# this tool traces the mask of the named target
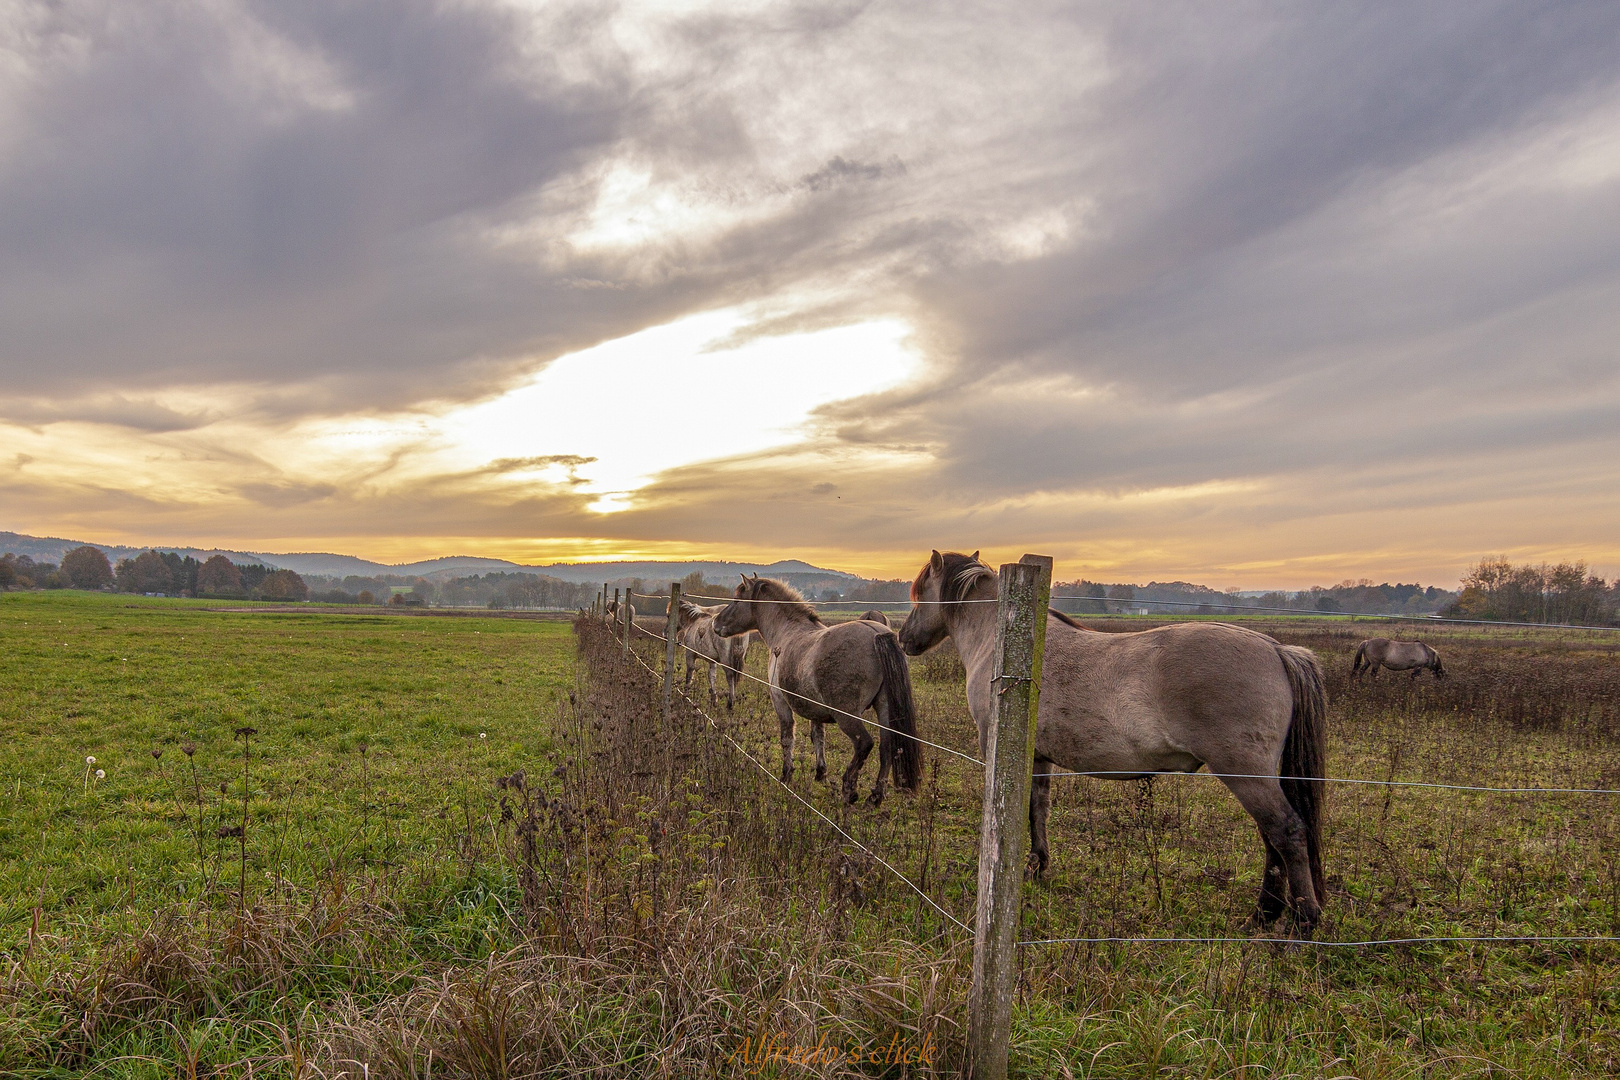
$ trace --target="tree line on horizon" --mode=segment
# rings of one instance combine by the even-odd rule
[[[296,572],[255,563],[235,564],[221,554],[202,561],[170,551],[148,550],[133,558],[120,559],[114,566],[100,549],[85,544],[64,554],[59,565],[9,553],[0,558],[0,589],[73,589],[184,597],[203,597],[302,601],[309,597],[308,587]]]
[[[1183,582],[1137,584],[1078,581],[1054,584],[1052,595],[1069,614],[1096,614],[1138,611],[1220,614],[1283,609],[1334,614],[1439,614],[1443,617],[1553,624],[1620,625],[1620,586],[1592,573],[1585,561],[1516,565],[1498,556],[1484,558],[1465,574],[1458,591],[1416,584],[1374,584],[1370,579],[1346,580],[1334,586],[1246,595]],[[420,576],[389,575],[307,576],[257,563],[237,564],[220,554],[206,560],[153,549],[112,564],[101,550],[87,544],[66,552],[59,565],[8,552],[0,558],[0,590],[69,588],[171,596],[368,605],[382,603],[492,609],[576,609],[591,604],[599,586],[525,572],[492,572],[435,582]],[[807,597],[811,600],[895,604],[909,600],[908,579],[866,579],[840,589],[824,588]],[[608,582],[609,587],[634,591],[638,615],[662,615],[670,581],[636,577]],[[729,595],[729,584],[709,582],[696,570],[679,580],[685,595]]]

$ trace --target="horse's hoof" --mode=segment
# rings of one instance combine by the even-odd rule
[[[818,768],[815,775],[815,779],[818,783],[825,782],[827,775],[825,768]]]
[[[852,805],[858,801],[858,792],[851,786],[846,786],[843,792],[843,797],[845,805]]]
[[[1320,921],[1322,912],[1320,906],[1313,903],[1308,905],[1295,903],[1292,922],[1295,936],[1303,940],[1311,940]]]
[[[793,776],[793,768],[784,768],[781,773],[781,781],[784,783],[791,783]]]
[[[1246,933],[1260,933],[1269,929],[1275,923],[1281,912],[1269,912],[1264,909],[1257,909],[1240,925],[1240,931]]]
[[[879,807],[883,803],[884,794],[881,789],[874,788],[868,797],[867,802],[870,807],[875,808]]]

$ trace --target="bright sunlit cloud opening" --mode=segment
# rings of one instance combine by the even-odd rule
[[[739,308],[698,314],[559,358],[527,384],[494,400],[454,412],[441,419],[440,435],[471,468],[497,461],[569,456],[596,460],[574,464],[536,464],[550,481],[560,469],[598,496],[591,508],[604,513],[628,507],[634,491],[666,469],[788,445],[800,438],[806,420],[818,406],[879,391],[902,383],[918,369],[919,357],[909,344],[910,328],[902,319],[886,318],[812,332],[747,339],[724,345],[750,322]]]

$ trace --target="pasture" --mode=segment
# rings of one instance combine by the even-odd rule
[[[927,749],[921,792],[845,808],[835,792],[849,742],[828,739],[830,784],[814,784],[803,724],[793,796],[776,783],[776,722],[758,684],[745,680],[737,709],[679,707],[665,729],[653,675],[625,659],[605,626],[534,619],[207,611],[204,603],[60,593],[0,597],[0,800],[1,1071],[22,1076],[168,1076],[911,1075],[948,1068],[960,1039],[970,939],[895,875],[902,874],[960,920],[971,914],[982,773],[951,755]],[[1257,944],[1071,944],[1026,946],[1014,1027],[1014,1073],[1032,1076],[1606,1076],[1620,1068],[1620,946],[1563,942],[1320,949]],[[1492,786],[1620,788],[1620,640],[1555,632],[1423,627],[1451,677],[1350,679],[1354,645],[1389,625],[1289,618],[1254,623],[1285,642],[1315,648],[1329,671],[1330,776]],[[1325,834],[1329,894],[1321,938],[1620,934],[1620,796],[1522,794],[1332,785]],[[1263,861],[1249,818],[1215,780],[1189,777],[1125,783],[1075,778],[1054,781],[1049,879],[1026,889],[1025,938],[1242,937]],[[976,754],[956,657],[940,650],[911,662],[923,738]],[[1139,629],[1152,620],[1090,618],[1098,629]],[[787,1050],[820,1046],[840,1051],[800,1065]],[[811,805],[894,869],[843,841]],[[661,644],[636,644],[657,670]]]

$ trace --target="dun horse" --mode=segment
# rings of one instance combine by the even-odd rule
[[[1380,666],[1395,671],[1409,671],[1415,680],[1423,670],[1431,670],[1436,680],[1447,675],[1437,652],[1423,642],[1393,641],[1388,639],[1376,638],[1363,641],[1358,646],[1353,663],[1352,674],[1358,676],[1366,670],[1375,679]]]
[[[1126,780],[1166,771],[1194,772],[1208,765],[1257,822],[1267,853],[1255,921],[1268,925],[1285,911],[1288,891],[1301,933],[1309,933],[1319,919],[1324,892],[1320,845],[1324,749],[1324,698],[1321,669],[1313,653],[1247,629],[1219,623],[1182,623],[1134,633],[1095,633],[1053,610],[1048,621],[1037,726],[1030,819],[1038,875],[1049,862],[1046,825],[1051,771],[1100,772]],[[979,728],[981,751],[986,747],[994,691],[996,604],[960,601],[992,601],[998,596],[998,575],[976,557],[935,551],[912,585],[913,609],[898,634],[906,653],[919,655],[948,637],[954,641],[966,667],[968,707]]]
[[[720,605],[701,606],[682,600],[678,638],[686,653],[685,689],[689,689],[696,661],[703,660],[708,662],[709,697],[712,703],[716,695],[716,665],[724,668],[727,685],[727,709],[733,709],[747,651],[752,638],[751,632],[729,637],[719,635],[714,628],[714,618],[724,608]]]
[[[792,779],[795,713],[811,721],[817,782],[825,780],[824,725],[831,720],[854,742],[854,755],[842,778],[842,794],[847,804],[856,801],[858,775],[874,744],[862,715],[874,709],[879,727],[879,774],[868,800],[875,807],[883,800],[886,776],[892,771],[895,785],[915,790],[921,778],[921,753],[916,738],[916,718],[907,663],[892,629],[870,617],[828,626],[796,590],[775,579],[762,579],[757,575],[745,577],[735,590],[735,598],[714,617],[714,632],[727,638],[757,629],[770,653],[769,668],[770,698],[779,719],[783,782]]]

